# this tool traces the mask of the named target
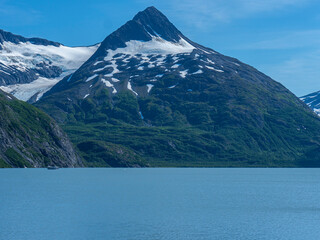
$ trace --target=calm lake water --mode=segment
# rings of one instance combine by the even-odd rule
[[[52,239],[67,240],[170,240],[255,239],[309,239],[320,239],[320,169],[63,169],[57,170],[35,169],[0,169],[0,240],[48,240]]]

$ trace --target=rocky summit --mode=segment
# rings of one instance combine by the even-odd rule
[[[217,166],[296,167],[319,166],[320,120],[304,103],[282,85],[250,66],[236,59],[226,56],[192,41],[182,34],[163,14],[152,6],[137,15],[117,30],[105,38],[97,50],[74,74],[67,76],[43,96],[35,105],[47,112],[61,124],[86,161],[87,166],[205,166],[210,167]]]

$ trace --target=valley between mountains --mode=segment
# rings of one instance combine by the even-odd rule
[[[320,94],[311,94],[300,99],[279,83],[252,67],[234,58],[226,56],[212,49],[193,42],[176,28],[160,11],[153,7],[149,7],[109,35],[101,43],[86,47],[71,48],[58,43],[36,38],[29,39],[0,30],[0,75],[1,89],[7,92],[0,95],[2,100],[1,119],[0,132],[1,166],[24,167],[42,167],[50,163],[66,167],[268,167],[320,167],[320,119],[317,114]],[[9,136],[17,137],[24,143],[21,149],[11,141],[7,143]],[[45,158],[41,157],[46,145],[50,150]],[[33,104],[34,106],[18,101],[15,97]],[[41,149],[36,148],[33,140],[41,145]],[[40,123],[35,125],[31,118]],[[45,135],[53,129],[53,134]],[[52,151],[60,154],[53,156]],[[64,135],[60,126],[68,136]]]

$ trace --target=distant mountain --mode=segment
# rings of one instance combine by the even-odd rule
[[[0,167],[45,167],[49,165],[56,165],[62,167],[78,167],[83,166],[82,162],[79,157],[75,152],[71,143],[65,134],[55,122],[48,115],[31,105],[27,103],[18,100],[12,96],[0,90]]]
[[[318,114],[320,117],[320,91],[316,92],[315,92],[302,97],[300,99],[306,103],[310,108],[314,110],[314,112]]]
[[[142,161],[151,166],[283,166],[289,167],[306,166],[319,166],[320,160],[317,153],[320,142],[320,121],[305,104],[279,83],[250,66],[230,57],[225,56],[211,49],[195,43],[182,34],[163,14],[153,7],[148,7],[106,38],[94,54],[71,76],[65,78],[57,84],[36,104],[61,123],[90,166],[126,166],[132,161],[137,165]],[[128,156],[135,156],[135,159],[120,158],[125,151]]]
[[[98,45],[87,47],[68,47],[56,42],[49,41],[44,39],[36,38],[26,38],[7,32],[0,30],[0,83],[1,89],[12,94],[21,100],[33,102],[37,100],[48,90],[55,84],[64,77],[72,73],[84,63],[93,53],[97,49]]]

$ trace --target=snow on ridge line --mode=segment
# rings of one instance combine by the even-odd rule
[[[110,50],[112,49],[107,50],[107,55],[104,59],[105,61],[112,60],[113,56],[120,53],[125,54],[131,55],[142,54],[161,54],[166,55],[170,54],[189,53],[193,51],[196,48],[181,37],[178,43],[169,42],[165,40],[160,37],[152,37],[152,40],[145,42],[135,40],[131,40],[126,43],[126,47],[122,48],[119,48],[115,50]]]

